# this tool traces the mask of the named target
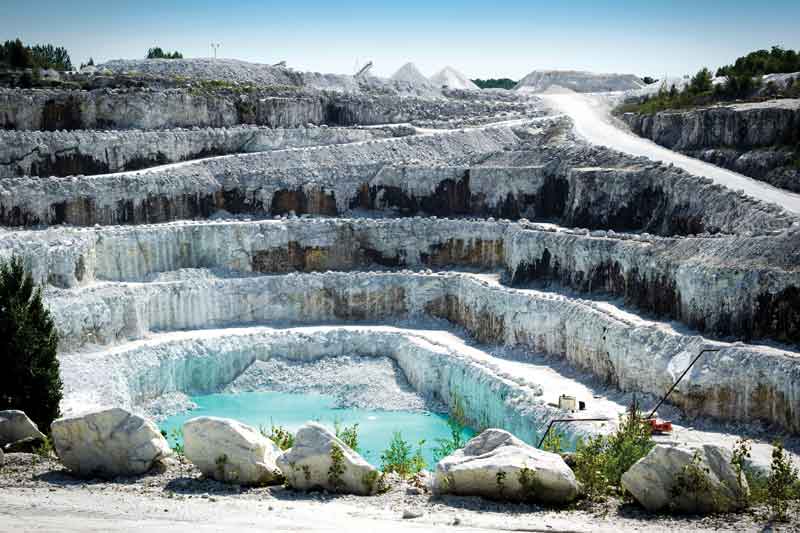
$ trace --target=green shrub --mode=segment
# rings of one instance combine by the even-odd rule
[[[563,443],[566,439],[562,432],[559,430],[551,428],[545,437],[542,442],[541,449],[548,452],[555,453],[560,453],[564,450]]]
[[[427,465],[422,455],[422,447],[425,441],[423,440],[419,442],[417,450],[413,453],[411,445],[404,440],[400,432],[394,432],[393,437],[388,448],[381,453],[381,470],[385,473],[395,472],[405,479],[416,474],[425,469]]]
[[[340,439],[350,448],[355,451],[359,452],[358,439],[358,422],[350,426],[345,426],[341,425],[340,421],[336,420],[334,423],[336,437]]]
[[[735,472],[737,477],[737,484],[739,489],[740,496],[743,500],[739,502],[742,508],[746,508],[751,504],[743,490],[746,482],[749,486],[749,478],[746,463],[751,456],[751,448],[750,443],[745,439],[741,438],[737,440],[732,451],[731,465]],[[753,493],[751,487],[751,499]]]
[[[463,436],[463,427],[453,420],[449,420],[448,424],[450,431],[450,438],[439,438],[435,440],[437,444],[433,451],[433,457],[435,462],[438,462],[445,457],[450,455],[457,450],[464,447],[465,443]]]
[[[773,446],[771,467],[767,482],[767,503],[772,513],[773,519],[781,521],[786,520],[789,501],[798,499],[798,472],[784,452],[783,444],[776,442]]]
[[[292,447],[294,442],[294,435],[288,430],[282,426],[277,426],[272,423],[269,431],[262,425],[259,429],[261,434],[273,442],[282,450],[286,450]]]
[[[634,402],[630,407],[626,417],[622,419],[616,432],[608,436],[599,435],[591,438],[587,441],[579,440],[576,449],[574,471],[578,480],[582,482],[590,498],[599,498],[614,492],[619,493],[621,477],[633,464],[646,455],[655,445],[651,433],[651,426],[643,419]]]
[[[0,374],[0,410],[11,409],[23,410],[44,432],[48,432],[51,422],[60,415],[59,404],[62,397],[62,387],[57,356],[58,335],[49,312],[43,304],[41,288],[37,288],[30,274],[26,273],[19,258],[0,265],[0,366],[3,370]]]
[[[181,456],[185,455],[184,436],[182,428],[173,428],[170,434],[172,438],[175,442],[173,449],[176,454]]]

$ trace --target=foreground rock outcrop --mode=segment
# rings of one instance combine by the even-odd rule
[[[293,447],[278,458],[277,464],[285,477],[288,485],[298,490],[325,489],[333,492],[366,495],[374,494],[379,488],[379,472],[325,427],[316,423],[308,423],[297,432]]]
[[[219,481],[249,485],[261,485],[279,481],[281,477],[281,473],[276,464],[276,459],[281,453],[280,449],[269,439],[261,435],[259,431],[252,427],[233,420],[215,417],[199,417],[188,420],[183,426],[185,456],[206,475]]]
[[[54,445],[61,462],[74,473],[82,477],[93,477],[112,478],[118,476],[130,476],[143,474],[149,471],[157,462],[171,454],[170,447],[154,423],[139,416],[119,408],[112,408],[80,416],[61,418],[53,422],[51,428]]]
[[[496,500],[530,501],[564,504],[571,502],[579,495],[578,483],[572,471],[559,455],[539,450],[521,441],[506,431],[498,429],[488,429],[469,441],[464,448],[441,460],[436,467],[434,485],[436,492],[470,496],[480,496]]]
[[[728,512],[740,509],[749,490],[746,479],[742,478],[740,486],[731,463],[731,451],[716,445],[705,445],[699,448],[691,448],[674,445],[656,445],[648,455],[638,461],[622,476],[621,486],[633,495],[637,502],[652,512],[671,510],[680,512],[705,514],[720,512]]]
[[[44,440],[45,436],[23,411],[17,410],[5,410],[0,412],[0,450],[7,445],[28,439]]]

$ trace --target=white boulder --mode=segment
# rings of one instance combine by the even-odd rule
[[[142,474],[150,470],[157,462],[171,454],[170,447],[154,423],[141,417],[119,408],[113,408],[79,416],[62,418],[54,421],[51,427],[54,446],[62,463],[76,474],[85,477],[103,477],[107,478]]]
[[[5,445],[33,437],[39,439],[44,439],[45,437],[35,424],[23,411],[15,410],[5,410],[0,412],[0,448],[4,447]]]
[[[315,423],[308,423],[299,430],[295,438],[293,447],[278,458],[277,464],[291,487],[302,490],[316,489],[320,488],[334,492],[370,495],[378,491],[380,472],[322,425]],[[332,451],[335,445],[340,451],[338,469],[333,468]]]
[[[437,464],[434,479],[434,490],[438,493],[447,493],[468,496],[480,496],[495,500],[534,501],[561,504],[570,502],[578,496],[579,488],[574,474],[559,455],[540,450],[525,443],[504,430],[496,429],[487,429],[469,441],[464,448],[443,459]]]
[[[281,452],[277,445],[254,428],[231,419],[212,417],[198,417],[189,420],[183,426],[184,449],[186,457],[201,470],[203,474],[219,481],[251,485],[261,485],[280,481],[282,474],[275,463]]]
[[[731,451],[716,445],[705,445],[694,448],[660,443],[622,475],[621,484],[644,507],[650,511],[668,510],[699,514],[726,512],[739,509],[749,489],[744,477],[740,488],[735,471],[731,465]]]

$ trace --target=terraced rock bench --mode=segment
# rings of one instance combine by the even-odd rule
[[[62,350],[77,350],[87,343],[106,344],[147,337],[151,332],[233,327],[244,324],[313,324],[339,322],[442,318],[465,329],[480,342],[511,346],[559,357],[623,389],[663,395],[702,347],[712,346],[722,351],[706,357],[671,396],[671,401],[693,414],[740,421],[762,419],[796,432],[800,427],[799,406],[800,360],[795,352],[762,346],[717,342],[677,331],[663,323],[646,320],[613,306],[539,291],[510,289],[475,275],[394,273],[334,273],[218,279],[187,272],[186,279],[143,284],[103,284],[49,295],[48,302],[62,336]]]

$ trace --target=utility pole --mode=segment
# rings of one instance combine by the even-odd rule
[[[217,57],[217,51],[220,46],[220,43],[213,43],[213,42],[209,44],[213,50],[214,58],[216,61]]]

